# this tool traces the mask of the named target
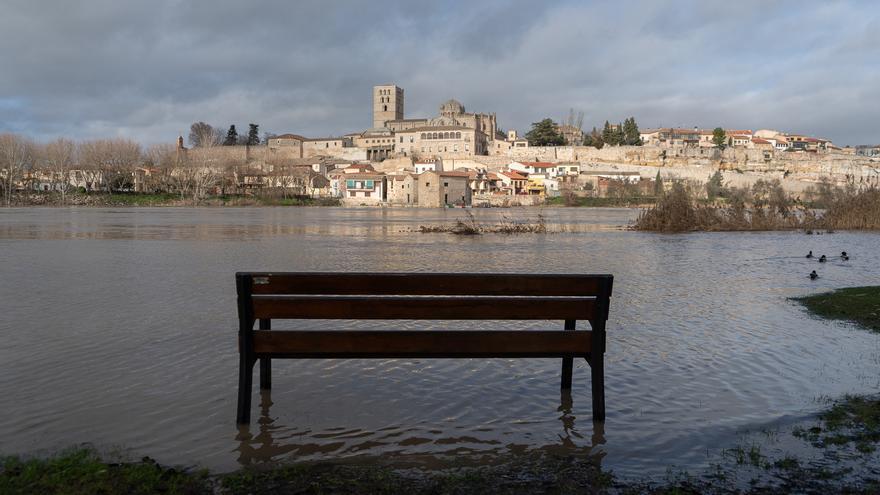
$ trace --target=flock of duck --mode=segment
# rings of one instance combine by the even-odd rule
[[[841,261],[848,261],[849,257],[846,251],[842,251],[840,257]],[[818,273],[814,270],[810,273],[809,278],[812,280],[819,278]],[[823,254],[818,258],[818,262],[823,263],[827,262],[828,258]],[[806,256],[807,259],[811,259],[815,258],[811,249]]]

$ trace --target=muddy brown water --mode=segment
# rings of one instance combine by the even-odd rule
[[[849,326],[814,319],[786,298],[838,287],[880,283],[880,234],[843,232],[819,236],[788,232],[657,235],[621,230],[638,212],[625,209],[544,209],[550,228],[562,225],[574,233],[464,236],[411,233],[420,225],[455,221],[461,210],[302,208],[0,209],[0,453],[45,453],[82,443],[151,456],[164,463],[198,465],[221,471],[261,462],[373,457],[432,465],[446,462],[483,463],[518,453],[547,452],[586,456],[623,475],[662,473],[669,465],[691,469],[703,465],[710,454],[729,445],[741,432],[798,421],[824,407],[824,398],[876,391],[880,385],[880,337]],[[606,358],[607,423],[595,428],[590,418],[589,369],[585,362],[576,362],[572,397],[560,396],[558,359],[275,361],[272,394],[254,397],[254,423],[242,432],[234,425],[237,366],[234,272],[244,270],[556,272],[612,273],[615,277]],[[480,222],[536,214],[538,210],[474,210]],[[852,259],[819,264],[802,257],[807,251],[832,256],[846,250]],[[821,275],[816,282],[807,277],[813,268]],[[404,322],[398,326],[414,328],[425,323]]]

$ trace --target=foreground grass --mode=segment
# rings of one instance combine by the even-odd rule
[[[870,286],[839,289],[832,292],[807,296],[794,299],[802,304],[811,312],[823,318],[851,321],[875,332],[880,332],[880,286]]]
[[[46,459],[22,459],[18,457],[9,457],[0,461],[0,493],[5,494],[152,494],[157,493],[180,494],[211,494],[210,486],[206,472],[184,472],[160,466],[146,457],[138,463],[105,463],[93,449],[74,449]]]
[[[67,451],[46,459],[26,459],[11,457],[0,460],[0,494],[150,494],[157,493],[194,495],[218,493],[231,495],[288,493],[379,494],[414,493],[443,494],[494,493],[600,493],[611,486],[612,477],[590,464],[566,459],[555,459],[532,462],[519,462],[514,465],[416,474],[399,472],[385,467],[366,465],[322,464],[296,464],[265,469],[243,469],[229,474],[211,475],[204,471],[183,471],[160,466],[148,458],[132,463],[110,463],[103,461],[93,449],[84,448]]]

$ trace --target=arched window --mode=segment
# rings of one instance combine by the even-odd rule
[[[383,111],[387,111],[387,107],[388,109],[387,105],[383,105]]]
[[[434,132],[436,133],[432,133],[432,139],[438,139],[438,133]]]
[[[421,139],[424,140],[426,139],[426,135],[425,133],[421,133]]]
[[[456,132],[455,134],[455,138],[457,139],[461,139],[461,132]]]

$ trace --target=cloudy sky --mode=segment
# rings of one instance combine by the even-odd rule
[[[496,112],[501,128],[527,131],[531,123],[547,116],[559,121],[572,108],[586,113],[585,128],[634,115],[642,128],[662,126],[749,128],[772,128],[827,137],[839,144],[880,143],[880,3],[875,1],[623,0],[602,2],[486,1],[232,1],[4,0],[0,24],[0,131],[23,132],[39,139],[126,136],[148,143],[172,141],[200,119],[219,127],[260,123],[262,131],[297,133],[313,137],[361,131],[371,125],[371,86],[391,82],[405,88],[406,117],[434,116],[440,103],[454,96],[471,111]]]

